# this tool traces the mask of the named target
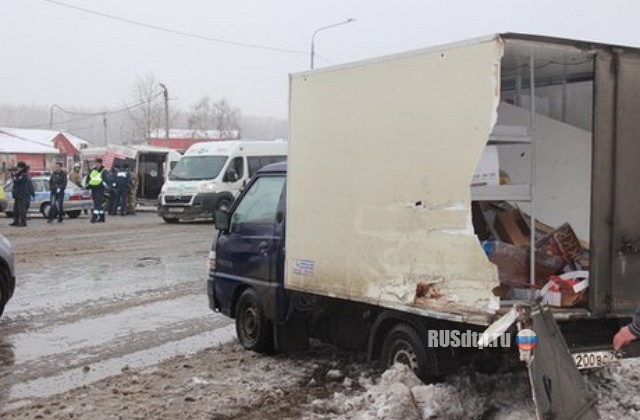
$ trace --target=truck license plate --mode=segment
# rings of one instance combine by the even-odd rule
[[[173,207],[168,209],[169,211],[169,213],[180,213],[184,212],[184,208],[180,207]]]
[[[616,359],[616,357],[612,349],[605,351],[599,351],[576,353],[572,354],[575,362],[578,369],[586,369],[603,367],[612,361]]]

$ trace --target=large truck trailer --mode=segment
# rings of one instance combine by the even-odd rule
[[[396,362],[408,363],[424,381],[435,380],[470,362],[480,368],[505,366],[519,358],[527,363],[540,417],[597,418],[593,397],[588,394],[575,364],[582,368],[600,367],[614,358],[610,339],[640,303],[640,197],[632,192],[640,171],[640,119],[636,118],[640,107],[640,49],[520,34],[501,34],[446,46],[427,49],[290,75],[290,135],[288,163],[265,168],[256,176],[229,210],[216,214],[217,234],[211,252],[208,291],[210,308],[236,319],[238,338],[244,347],[260,352],[305,348],[310,337],[361,350],[387,367]],[[441,345],[431,337],[446,332],[461,336],[469,332],[511,333],[512,346],[486,348]],[[547,251],[539,243],[560,232],[574,244],[579,243],[579,253],[561,249],[562,265],[546,264]],[[517,232],[526,239],[503,243],[500,230],[512,230],[497,210],[506,206],[529,226]],[[561,273],[580,273],[579,289],[554,291],[561,299],[549,299]],[[514,282],[504,274],[514,267],[515,255],[527,266],[526,278]],[[525,330],[538,335],[538,347],[515,346],[515,336]],[[509,249],[500,262],[490,257],[497,244]],[[531,333],[522,339],[530,344]]]

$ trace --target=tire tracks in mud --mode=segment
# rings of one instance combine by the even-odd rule
[[[165,288],[150,289],[137,291],[135,296],[128,296],[126,300],[114,299],[110,301],[98,300],[89,300],[62,307],[52,312],[48,310],[34,311],[25,314],[19,313],[15,315],[7,314],[8,321],[3,322],[3,331],[12,334],[17,334],[49,327],[49,328],[102,316],[106,313],[118,313],[136,306],[142,306],[165,301],[169,301],[191,295],[201,295],[206,294],[206,286],[200,280],[176,285],[169,291]]]
[[[47,224],[45,220],[30,220],[27,229],[4,228],[0,219],[0,228],[13,245],[17,279],[16,292],[0,322],[0,346],[8,352],[0,361],[6,365],[0,370],[0,382],[5,382],[0,394],[0,401],[9,398],[9,404],[20,404],[30,398],[48,395],[95,381],[119,372],[124,364],[132,363],[140,367],[153,365],[182,352],[188,353],[216,344],[210,341],[230,337],[228,326],[233,321],[213,313],[208,307],[206,285],[206,261],[214,234],[211,224],[195,223],[167,225],[153,214],[146,214],[108,219],[106,224],[90,224],[87,220],[77,219],[58,224]]]
[[[143,333],[134,333],[118,337],[109,341],[109,346],[101,345],[83,347],[81,353],[73,350],[23,362],[15,365],[12,372],[13,380],[23,382],[55,376],[64,371],[82,370],[86,373],[91,370],[93,365],[98,365],[105,361],[119,358],[136,353],[142,353],[158,347],[168,342],[176,342],[214,329],[223,327],[232,323],[228,319],[211,316],[192,319],[173,324],[171,326]],[[59,368],[64,365],[64,369]],[[43,376],[42,372],[47,372]]]

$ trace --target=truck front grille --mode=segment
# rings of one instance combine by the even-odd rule
[[[192,195],[164,195],[164,200],[166,204],[185,204],[190,202],[192,197]]]

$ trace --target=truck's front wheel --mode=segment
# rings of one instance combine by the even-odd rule
[[[243,292],[238,301],[235,314],[236,328],[237,337],[241,345],[246,349],[255,351],[260,353],[271,352],[273,340],[273,335],[271,327],[264,314],[263,308],[258,296],[254,289],[248,289]]]
[[[386,336],[383,345],[380,361],[383,367],[388,368],[392,366],[396,363],[401,363],[406,365],[413,370],[416,375],[423,381],[427,383],[432,382],[433,378],[428,375],[428,359],[427,350],[421,338],[414,328],[407,324],[399,324],[392,328]]]

